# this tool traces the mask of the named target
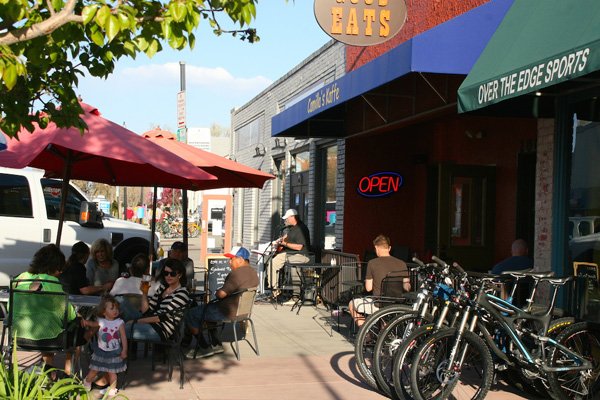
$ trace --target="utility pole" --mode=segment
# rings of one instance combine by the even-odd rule
[[[183,117],[183,127],[180,127],[184,133],[183,138],[184,136],[185,140],[181,140],[182,135],[177,135],[181,138],[179,140],[187,144],[187,124],[185,116],[185,104],[186,100],[185,95],[186,88],[185,73],[185,69],[186,65],[185,61],[180,61],[180,90],[183,94],[183,102],[184,100],[183,109],[184,114]],[[187,247],[188,244],[188,205],[187,190],[183,189],[182,192],[183,225],[183,241]]]

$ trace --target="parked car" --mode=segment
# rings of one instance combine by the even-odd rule
[[[36,251],[47,244],[56,242],[62,187],[62,181],[44,178],[42,171],[31,169],[18,169],[0,168],[0,287],[8,287],[10,276],[15,276],[28,269],[28,265]],[[89,245],[98,238],[105,238],[114,245],[114,257],[123,268],[138,253],[149,253],[151,231],[144,226],[131,222],[117,219],[99,210],[95,203],[89,201],[81,191],[73,185],[70,185],[65,213],[65,220],[61,237],[61,249],[68,258],[72,245],[78,241],[83,241]],[[154,253],[159,247],[159,236],[155,233],[155,244]]]

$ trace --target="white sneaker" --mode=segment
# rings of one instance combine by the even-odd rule
[[[92,382],[88,382],[85,378],[83,381],[83,385],[84,387],[88,392],[92,390]]]
[[[118,389],[116,388],[112,388],[108,387],[99,391],[100,394],[103,395],[107,394],[107,392],[109,396],[114,396],[118,394]]]
[[[223,348],[222,344],[219,344],[215,345],[211,345],[211,350],[212,350],[214,354],[219,354],[224,352],[224,348]]]

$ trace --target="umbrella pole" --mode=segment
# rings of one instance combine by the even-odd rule
[[[150,265],[153,261],[154,251],[155,238],[156,224],[156,218],[157,196],[157,187],[155,184],[154,187],[152,207],[151,234],[149,253]]]
[[[187,190],[184,189],[182,192],[182,197],[183,219],[183,230],[182,228],[183,241],[187,248],[188,244],[188,208],[187,210],[188,205]]]
[[[60,244],[65,213],[69,189],[69,183],[72,165],[73,157],[72,158],[73,153],[72,150],[68,150],[65,161],[63,172],[63,177],[61,191],[61,201],[59,213],[59,218],[56,241],[56,246],[60,249]]]

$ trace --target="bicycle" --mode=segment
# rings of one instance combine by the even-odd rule
[[[600,350],[600,342],[586,326],[577,323],[568,326],[554,339],[548,335],[558,288],[570,281],[573,277],[557,278],[544,274],[526,273],[526,275],[549,283],[552,287],[552,299],[546,311],[541,315],[533,315],[489,293],[493,278],[483,278],[476,300],[470,300],[465,307],[458,327],[440,331],[432,335],[416,350],[410,374],[410,387],[415,399],[444,399],[452,395],[457,399],[481,399],[485,397],[491,385],[494,375],[493,352],[501,366],[524,369],[541,378],[547,379],[553,395],[561,399],[576,398],[587,399],[596,394],[599,388],[598,371],[598,359],[593,358]],[[499,327],[506,335],[501,342],[496,341],[484,324],[477,324],[480,320]],[[481,332],[480,336],[474,332],[476,325]],[[580,346],[581,342],[588,344],[587,349]],[[502,348],[511,349],[507,353]],[[539,331],[536,325],[543,327]]]
[[[169,223],[164,219],[159,221],[156,227],[157,231],[161,233],[161,235],[165,238],[171,238],[173,237],[171,231]]]
[[[433,320],[433,316],[439,314],[438,320],[440,324],[445,323],[447,314],[452,303],[447,300],[456,291],[445,283],[451,284],[464,272],[461,267],[453,268],[438,258],[433,258],[441,269],[435,278],[431,274],[438,267],[428,269],[428,276],[418,295],[417,310],[407,314],[396,317],[389,322],[378,337],[373,353],[373,373],[379,389],[389,397],[394,395],[394,389],[392,375],[392,366],[396,350],[412,332],[420,327],[425,323],[429,324]],[[412,259],[423,269],[427,268],[419,259]],[[432,311],[430,315],[430,306]]]
[[[394,333],[394,320],[389,325],[381,334],[379,340],[395,342],[395,349],[392,345],[388,351],[392,352],[393,361],[392,370],[392,384],[389,384],[397,398],[407,400],[414,398],[410,387],[409,372],[412,366],[411,362],[418,347],[433,334],[443,329],[454,327],[461,314],[463,306],[469,297],[473,297],[475,289],[479,283],[477,278],[464,274],[455,292],[447,291],[446,302],[435,325],[431,324],[420,327],[413,332],[409,336],[398,342]],[[545,394],[545,389],[529,381],[514,369],[509,368],[504,371],[506,373],[504,379],[508,383],[532,395],[541,396]],[[566,317],[553,320],[547,334],[556,335],[569,325],[575,322],[574,318]],[[494,340],[499,341],[504,337],[501,331],[495,331],[493,326],[483,327],[484,320],[478,320],[477,325],[479,331],[487,330],[493,332]],[[534,294],[539,281],[535,280],[529,296],[526,301],[528,309],[532,309]],[[517,273],[507,272],[506,275],[517,279],[517,282],[526,276],[522,272]],[[511,303],[518,286],[515,283],[507,302]],[[555,313],[561,316],[563,313]],[[503,348],[505,352],[510,350]],[[467,290],[470,286],[471,290]]]
[[[412,330],[416,325],[426,321],[431,321],[438,308],[437,302],[431,302],[432,298],[431,294],[435,288],[439,278],[436,272],[442,268],[435,263],[425,265],[419,259],[413,259],[418,265],[415,269],[421,283],[421,287],[416,295],[416,300],[412,306],[402,305],[389,305],[377,311],[369,316],[359,330],[355,342],[355,354],[358,370],[369,385],[375,389],[379,389],[387,393],[385,386],[379,386],[374,373],[374,350],[381,332],[389,322],[398,317],[404,317],[405,329]],[[405,297],[412,297],[410,293]]]
[[[195,223],[188,223],[188,236],[192,238],[198,237],[200,233],[200,229],[199,226]]]

